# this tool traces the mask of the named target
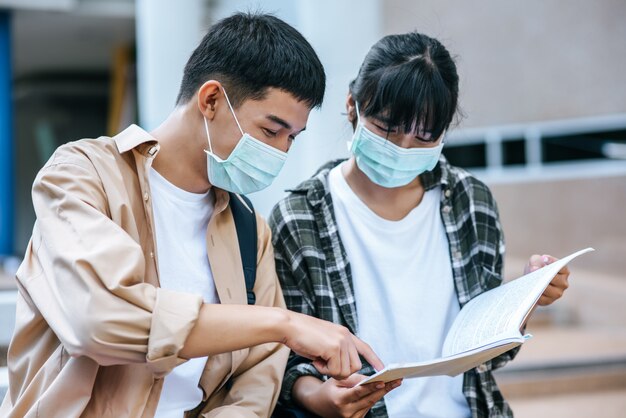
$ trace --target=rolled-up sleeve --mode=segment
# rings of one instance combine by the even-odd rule
[[[115,222],[111,219],[107,195],[96,170],[88,160],[54,158],[41,170],[33,185],[33,203],[37,218],[31,245],[32,249],[25,262],[27,274],[21,279],[30,296],[69,354],[73,356],[86,356],[103,365],[147,362],[156,377],[161,377],[183,361],[178,355],[197,319],[202,301],[200,296],[164,290],[146,282],[145,254],[140,244]]]

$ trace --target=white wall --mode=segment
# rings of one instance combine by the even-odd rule
[[[622,0],[528,0],[522,1],[476,0],[472,1],[456,0],[441,1],[437,0],[385,0],[384,29],[385,34],[416,30],[438,38],[456,56],[461,80],[461,104],[467,116],[463,126],[481,126],[582,117],[626,112],[626,84],[623,79],[626,68],[626,2]]]
[[[137,81],[138,85],[139,119],[140,125],[147,130],[152,130],[165,120],[174,107],[183,74],[184,66],[203,35],[201,29],[204,18],[205,9],[203,0],[185,0],[184,4],[168,0],[136,0]]]

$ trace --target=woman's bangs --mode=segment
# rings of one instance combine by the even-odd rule
[[[376,117],[385,122],[390,129],[399,129],[406,133],[416,132],[417,128],[424,132],[430,133],[432,138],[438,138],[446,130],[452,119],[455,111],[451,95],[437,71],[421,71],[411,66],[402,65],[389,68],[382,74],[371,98],[363,110],[366,116]]]

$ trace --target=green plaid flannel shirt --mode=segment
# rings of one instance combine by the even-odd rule
[[[328,171],[342,161],[337,160],[326,164],[311,178],[301,184],[275,206],[268,221],[272,229],[277,271],[289,309],[343,325],[356,335],[358,328],[358,321],[349,262],[338,232],[328,181]],[[442,155],[435,169],[419,176],[426,191],[441,185],[441,214],[448,240],[456,292],[461,307],[474,297],[501,284],[504,249],[504,242],[496,204],[488,187],[464,170],[450,165]],[[465,373],[463,383],[463,390],[473,417],[513,417],[512,411],[499,390],[491,370],[501,367],[516,355],[515,349]],[[289,406],[293,404],[291,394],[293,385],[300,376],[311,375],[325,380],[308,360],[291,353],[281,391],[280,404]],[[368,412],[368,418],[388,417],[383,399]],[[369,375],[375,371],[366,362],[360,373]]]

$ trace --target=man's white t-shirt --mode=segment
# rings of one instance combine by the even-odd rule
[[[365,205],[346,182],[339,165],[329,172],[329,184],[339,233],[350,263],[358,318],[358,336],[370,345],[386,364],[412,362],[440,357],[445,336],[460,309],[454,286],[447,236],[440,215],[440,187],[425,192],[420,204],[401,220],[391,221],[381,218]],[[393,418],[441,417],[446,418],[470,417],[470,409],[462,391],[463,375],[455,377],[441,376],[411,379],[405,379],[400,387],[390,392],[385,398],[388,415]]]
[[[210,191],[203,194],[190,193],[170,183],[155,170],[150,169],[150,179],[160,285],[162,288],[201,295],[206,303],[220,303],[214,282],[207,254],[206,237],[208,224],[214,208],[214,194]],[[175,368],[165,378],[155,418],[182,418],[185,411],[195,408],[201,401],[203,393],[199,386],[199,381],[206,363],[207,357],[191,359]]]

